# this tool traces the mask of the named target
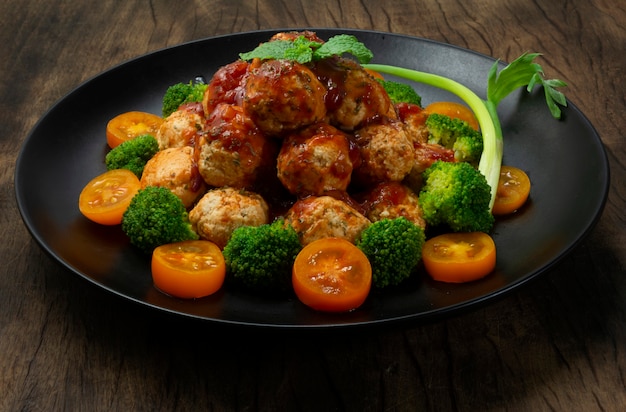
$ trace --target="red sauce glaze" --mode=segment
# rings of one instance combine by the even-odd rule
[[[250,118],[244,111],[242,107],[228,104],[219,104],[211,114],[207,121],[207,128],[210,140],[216,138],[220,140],[224,149],[234,152],[239,152],[243,160],[247,156],[256,156],[256,153],[249,143],[252,138],[265,139]]]
[[[182,104],[179,108],[179,110],[183,110],[193,114],[196,114],[201,116],[204,117],[204,111],[203,106],[201,102],[192,102],[190,103],[186,103]]]
[[[404,204],[409,194],[407,187],[398,182],[384,182],[386,183],[381,183],[374,187],[366,196],[362,204],[363,208],[367,210],[374,206],[382,203],[391,206],[395,206]]]
[[[325,104],[328,111],[333,111],[338,109],[346,95],[346,90],[343,86],[346,76],[346,72],[337,65],[329,61],[332,59],[325,59],[318,63],[313,69],[319,80],[325,85],[327,90],[324,99]]]
[[[421,124],[424,124],[428,116],[427,112],[423,110],[423,108],[417,105],[409,103],[402,102],[395,105],[398,115],[399,119],[403,122],[407,121],[410,118],[413,123],[417,126],[416,120],[421,118]]]
[[[358,64],[352,60],[341,58],[329,58],[316,63],[312,70],[326,87],[326,92],[324,100],[331,124],[345,130],[353,130],[361,127],[373,117],[390,115],[393,110],[392,104],[381,84]]]
[[[325,193],[325,195],[330,196],[338,200],[342,201],[357,211],[362,214],[365,215],[367,209],[364,205],[354,199],[348,192],[342,191],[330,191]]]
[[[455,160],[453,150],[444,147],[436,144],[424,144],[416,142],[414,145],[416,156],[416,163],[420,164],[423,170],[430,166],[433,163],[438,160],[449,162],[454,162]]]
[[[349,152],[349,156],[353,166],[353,170],[358,169],[361,164],[361,154],[360,149],[353,135],[349,134],[348,136]]]
[[[192,192],[198,192],[204,188],[206,184],[205,184],[204,180],[199,172],[198,168],[197,163],[194,162],[193,167],[192,165],[190,184],[191,182],[190,188]]]
[[[243,88],[243,81],[248,72],[249,64],[244,61],[238,60],[220,68],[213,76],[208,86],[204,101],[204,108],[208,116],[212,112],[219,103],[226,103],[230,104],[241,105],[244,93]]]

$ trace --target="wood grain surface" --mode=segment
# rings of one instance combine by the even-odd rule
[[[103,410],[327,411],[336,410],[373,411],[613,411],[626,410],[626,229],[624,211],[626,205],[625,100],[626,3],[612,0],[355,1],[193,0],[112,1],[6,0],[0,4],[0,234],[0,411]],[[380,30],[443,41],[508,61],[527,50],[540,51],[547,74],[568,81],[567,96],[593,123],[605,144],[611,167],[611,188],[604,213],[593,231],[567,258],[542,277],[499,300],[462,315],[425,324],[371,331],[292,334],[217,327],[151,311],[97,288],[60,267],[42,251],[26,230],[16,205],[13,178],[15,159],[26,136],[51,105],[84,81],[117,64],[152,51],[201,38],[243,31],[307,27],[334,27]]]

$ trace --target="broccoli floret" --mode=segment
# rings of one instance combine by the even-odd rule
[[[146,134],[124,142],[109,151],[105,157],[105,162],[107,170],[120,169],[127,169],[131,171],[140,179],[143,172],[144,167],[148,161],[158,152],[159,148],[157,140],[151,135]]]
[[[396,285],[409,278],[421,260],[421,253],[425,238],[424,230],[404,217],[392,219],[383,219],[373,223],[361,233],[360,239],[356,243],[368,258],[372,267],[372,283],[377,288]]]
[[[236,282],[248,288],[272,294],[280,294],[288,290],[291,284],[292,266],[297,255],[302,248],[297,234],[291,226],[286,226],[283,219],[278,219],[272,223],[259,226],[243,226],[234,230],[229,241],[223,251],[229,277]]]
[[[401,103],[407,103],[414,104],[421,107],[421,96],[410,86],[406,84],[398,82],[386,80],[379,79],[378,81],[382,84],[385,90],[394,104]]]
[[[439,144],[454,151],[455,159],[460,162],[468,162],[477,165],[480,159],[483,149],[483,141],[481,133],[470,126],[467,122],[441,114],[434,113],[429,115],[426,121],[426,125],[429,133],[428,143],[435,144]]]
[[[152,253],[155,248],[161,245],[181,241],[198,239],[198,235],[193,229],[189,221],[187,211],[184,206],[181,199],[174,194],[169,189],[162,187],[148,186],[139,191],[133,198],[122,219],[122,229],[130,239],[131,244],[148,254]]]
[[[424,171],[423,176],[424,184],[419,194],[419,203],[424,214],[424,218],[429,225],[434,226],[445,225],[455,232],[471,232],[476,231],[489,232],[494,225],[494,218],[490,210],[491,189],[484,176],[467,162],[451,162],[437,161]]]
[[[187,83],[178,83],[171,86],[166,90],[162,100],[162,114],[165,118],[178,109],[181,105],[186,103],[201,102],[208,85],[200,82],[191,82]]]

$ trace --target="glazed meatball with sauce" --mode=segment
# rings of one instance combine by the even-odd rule
[[[165,149],[158,152],[148,161],[144,168],[141,179],[141,187],[154,186],[166,187],[182,200],[183,204],[187,208],[191,207],[194,203],[206,190],[206,186],[199,174],[194,159],[194,151],[192,147],[186,146]]]
[[[259,168],[270,161],[269,154],[276,151],[273,147],[274,143],[266,138],[240,106],[221,103],[213,111],[207,120],[206,130],[200,136],[196,150],[196,156],[199,173],[207,184],[215,187],[230,186],[238,188],[247,188],[253,183]]]
[[[423,217],[423,213],[420,207],[417,194],[408,187],[398,182],[386,182],[377,185],[368,192],[365,197],[365,202],[366,216],[370,221],[375,222],[384,219],[394,219],[399,217],[403,217],[424,229],[426,225]]]
[[[351,59],[329,58],[322,60],[315,65],[314,71],[320,80],[325,84],[328,91],[325,98],[329,121],[333,125],[343,130],[352,131],[358,128],[370,120],[380,116],[396,117],[395,109],[388,95],[381,84],[363,68]]]
[[[250,115],[259,128],[268,136],[281,136],[298,129],[316,123],[325,119],[326,111],[324,100],[326,89],[309,68],[294,61],[284,60],[267,60],[250,69],[245,80],[245,91],[243,99],[243,107]]]
[[[210,116],[212,112],[220,103],[224,103],[241,106],[243,100],[244,88],[244,80],[248,71],[249,63],[241,60],[237,60],[218,69],[209,82],[202,101],[203,109],[206,116]]]
[[[412,104],[404,103],[400,103],[395,106],[399,119],[403,123],[406,134],[413,147],[415,159],[411,170],[404,180],[404,183],[410,187],[414,192],[419,192],[423,183],[422,178],[422,174],[431,164],[437,160],[448,161],[454,161],[454,153],[451,149],[447,149],[441,145],[428,143],[429,133],[425,123],[429,113],[419,106]]]
[[[297,201],[285,215],[285,224],[291,225],[298,234],[303,246],[315,240],[328,237],[339,237],[344,238],[354,243],[362,231],[372,223],[360,212],[343,201],[331,196],[312,196]]]
[[[399,103],[395,105],[399,120],[404,124],[407,136],[412,143],[427,143],[429,135],[428,130],[425,124],[429,114],[418,105],[407,103]]]
[[[226,245],[233,231],[237,228],[243,226],[259,226],[269,222],[269,208],[264,199],[256,193],[230,188],[219,188],[207,191],[189,213],[189,219],[194,229],[202,238],[213,242],[222,248]]]
[[[324,123],[318,123],[287,137],[283,142],[277,160],[277,176],[290,193],[297,195],[320,195],[329,191],[345,191],[350,183],[354,163],[358,163],[358,150],[350,140],[349,136],[334,127]]]
[[[361,154],[361,163],[359,168],[355,170],[355,177],[360,185],[370,185],[387,181],[401,181],[407,176],[413,167],[415,158],[414,149],[405,132],[402,123],[396,120],[389,119],[383,122],[370,124],[356,131],[354,135]]]
[[[198,132],[203,129],[203,116],[196,111],[196,106],[188,105],[174,112],[167,117],[161,125],[155,136],[161,150],[174,147],[193,146],[196,140]]]

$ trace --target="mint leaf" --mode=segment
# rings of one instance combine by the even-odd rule
[[[331,38],[325,43],[320,46],[319,49],[314,52],[314,59],[319,60],[334,56],[340,56],[344,54],[352,54],[360,63],[364,64],[368,63],[373,57],[373,53],[353,35],[338,35]]]
[[[262,43],[253,50],[245,53],[240,53],[239,57],[243,60],[247,61],[252,59],[257,58],[264,60],[271,59],[279,59],[284,58],[285,54],[287,50],[293,47],[293,42],[285,40],[277,40],[274,41]]]
[[[290,60],[294,60],[300,63],[304,64],[312,61],[313,59],[314,50],[321,46],[321,44],[307,39],[303,36],[300,36],[293,41],[290,48],[286,49],[284,54],[282,58]]]

